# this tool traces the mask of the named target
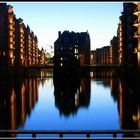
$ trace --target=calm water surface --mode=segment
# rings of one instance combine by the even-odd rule
[[[0,85],[1,92],[0,103],[0,129],[7,129],[30,130],[108,130],[131,129],[139,129],[139,102],[134,95],[130,94],[128,89],[123,86],[123,82],[118,78],[103,78],[83,77],[79,79],[62,79],[55,81],[55,79],[52,75],[52,71],[49,71],[44,78],[31,78],[10,80],[10,79],[1,80]],[[22,136],[21,134],[16,136]]]

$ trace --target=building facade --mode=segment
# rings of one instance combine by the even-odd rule
[[[45,63],[45,50],[43,48],[40,50],[38,50],[38,64],[40,65],[44,65]]]
[[[58,33],[59,35],[57,40],[55,41],[54,46],[54,66],[58,68],[65,68],[69,69],[73,68],[86,64],[90,64],[90,38],[88,32],[84,32],[78,33],[73,32],[65,31],[61,34],[60,30]]]
[[[139,49],[139,29],[139,6],[140,2],[126,2],[124,3],[123,4],[123,12],[120,14],[123,14],[119,17],[119,21],[117,33],[118,40],[119,54],[119,64],[124,66],[125,69],[129,69],[128,68],[135,71],[136,70],[138,70],[140,66]]]
[[[1,46],[0,49],[0,66],[1,64],[0,69],[1,71],[5,71],[9,69],[9,68],[13,68],[14,64],[14,58],[15,60],[14,53],[14,42],[15,44],[14,39],[14,30],[15,32],[14,23],[14,18],[15,16],[13,11],[13,7],[9,5],[8,6],[4,3],[0,3],[0,39],[1,37],[0,46]]]
[[[96,51],[96,61],[95,59],[96,63],[97,64],[101,64],[102,62],[102,48],[97,48]]]
[[[119,64],[122,65],[123,65],[124,60],[123,59],[123,42],[122,29],[122,16],[120,16],[119,19],[118,27],[117,31],[118,43],[118,49],[119,57],[118,55],[119,59]]]
[[[24,27],[23,19],[20,18],[18,19],[15,18],[15,59],[14,63],[16,68],[23,67],[24,67],[24,61],[25,63],[24,56],[24,31],[23,27]]]
[[[109,50],[109,54],[110,56],[109,55],[110,64],[118,64],[119,62],[118,49],[118,39],[115,35],[112,40],[110,42]]]
[[[135,47],[135,52],[137,55],[137,60],[139,70],[140,68],[140,2],[133,2],[134,6],[135,4],[135,9],[133,14],[137,17],[136,18],[134,24],[134,25],[137,29],[134,36],[136,38],[137,42],[136,49]]]
[[[123,6],[124,11],[123,9],[124,23],[124,30],[126,34],[125,33],[124,40],[124,45],[127,52],[126,53],[126,65],[135,69],[136,68],[138,63],[137,60],[137,54],[135,53],[135,49],[137,45],[137,40],[134,36],[136,35],[134,35],[137,30],[138,29],[134,26],[133,26],[135,21],[137,18],[137,16],[133,14],[135,11],[136,6],[135,5],[135,4],[131,2],[129,3],[124,3]]]
[[[101,57],[102,61],[100,62],[103,64],[109,64],[110,61],[109,56],[109,50],[110,46],[104,46],[103,48],[102,46],[101,55],[102,53]]]
[[[39,63],[39,59],[38,46],[38,41],[37,36],[33,33],[35,32],[31,31],[29,26],[27,25],[26,27],[25,25],[22,18],[17,19],[15,13],[14,15],[13,6],[9,5],[8,5],[5,3],[0,3],[0,40],[1,38],[0,45],[0,72],[6,73],[6,72],[21,68],[27,67],[40,64]],[[44,51],[40,51],[42,54],[39,55],[44,55]],[[43,65],[44,63],[46,61],[43,61]]]

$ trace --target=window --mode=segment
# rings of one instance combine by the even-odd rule
[[[23,54],[20,54],[20,59],[23,59]]]
[[[75,54],[78,53],[78,48],[75,48]]]
[[[23,42],[23,38],[20,38],[20,42]]]
[[[13,23],[13,17],[10,16],[9,19],[9,23]]]
[[[9,35],[12,36],[13,36],[13,31],[9,31]]]
[[[13,25],[11,23],[9,26],[10,31],[11,30],[13,30]]]
[[[23,33],[23,28],[20,28],[20,32]]]
[[[13,44],[10,44],[9,47],[11,49],[13,49]]]
[[[77,55],[75,55],[76,59],[79,59],[79,56]]]
[[[13,52],[11,50],[9,53],[9,57],[12,58],[13,58]]]
[[[9,39],[10,42],[13,42],[13,38],[11,36]]]

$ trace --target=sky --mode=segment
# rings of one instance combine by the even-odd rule
[[[14,14],[15,14],[17,19],[22,18],[25,25],[29,25],[30,28],[38,38],[38,45],[41,50],[42,46],[45,49],[49,51],[50,51],[50,45],[54,46],[54,42],[57,40],[58,36],[58,31],[62,32],[66,30],[70,31],[79,32],[88,32],[90,36],[91,50],[105,46],[109,45],[112,38],[117,35],[117,29],[119,21],[119,15],[120,17],[122,10],[123,12],[123,2],[8,2],[6,3],[13,6]]]

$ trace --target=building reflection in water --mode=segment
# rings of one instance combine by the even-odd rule
[[[101,70],[94,70],[90,71],[90,77],[93,78],[101,78],[112,77],[113,73],[113,71],[109,70],[103,70],[105,71]]]
[[[119,95],[118,106],[120,117],[120,127],[123,129],[140,129],[140,101],[139,94],[138,94],[131,89],[126,83],[126,82],[123,81],[122,83],[122,80],[119,84],[119,89],[120,89],[119,93],[120,93]],[[125,134],[124,137],[140,137],[140,134]],[[138,90],[139,92],[139,88],[135,89],[135,91]],[[132,82],[134,82],[133,80]]]
[[[119,115],[120,129],[140,129],[140,104],[139,91],[140,91],[138,86],[133,90],[130,86],[130,82],[129,84],[123,79],[118,78],[120,77],[115,77],[111,78],[109,72],[103,72],[99,75],[95,76],[96,75],[93,70],[90,74],[90,78],[81,77],[77,74],[64,75],[64,73],[60,74],[54,74],[53,78],[54,88],[55,105],[59,109],[60,115],[64,115],[66,117],[77,114],[79,108],[83,107],[88,108],[90,104],[91,90],[91,79],[97,80],[97,84],[101,84],[105,87],[110,88],[110,93],[113,99],[117,104],[118,110]],[[24,128],[24,126],[27,116],[30,116],[31,112],[38,100],[38,86],[40,81],[44,86],[45,78],[38,79],[36,78],[27,78],[23,79],[17,78],[15,79],[1,79],[0,82],[0,129],[17,129]],[[123,137],[140,137],[140,134],[124,134]],[[52,78],[52,71],[50,75]]]
[[[31,111],[38,99],[38,83],[37,79],[33,78],[28,78],[30,79],[1,79],[0,82],[0,95],[1,93],[0,100],[0,129],[17,129],[24,126],[25,120],[28,114],[30,116]],[[12,136],[14,136],[13,134]]]
[[[80,78],[77,74],[73,73],[69,73],[69,75],[66,75],[65,72],[57,72],[59,73],[55,73],[53,78],[54,88],[55,104],[59,111],[61,116],[62,114],[66,117],[67,117],[72,114],[75,115],[80,107],[84,107],[88,108],[90,101],[90,83],[90,79],[88,78]]]
[[[138,84],[139,81],[137,81],[137,85],[135,85],[133,80],[129,82],[124,79],[122,79],[119,77],[114,77],[110,78],[112,74],[111,71],[101,72],[100,73],[96,71],[91,71],[90,73],[90,77],[94,79],[94,80],[101,81],[101,83],[105,86],[109,86],[111,95],[113,98],[115,102],[117,102],[118,107],[119,119],[120,125],[120,129],[126,130],[131,129],[131,130],[135,129],[140,129],[140,102],[139,93],[140,89],[138,85],[140,85],[140,83]],[[140,134],[136,133],[134,134],[123,134],[123,137],[140,137]],[[132,85],[136,88],[131,88],[131,86]]]

